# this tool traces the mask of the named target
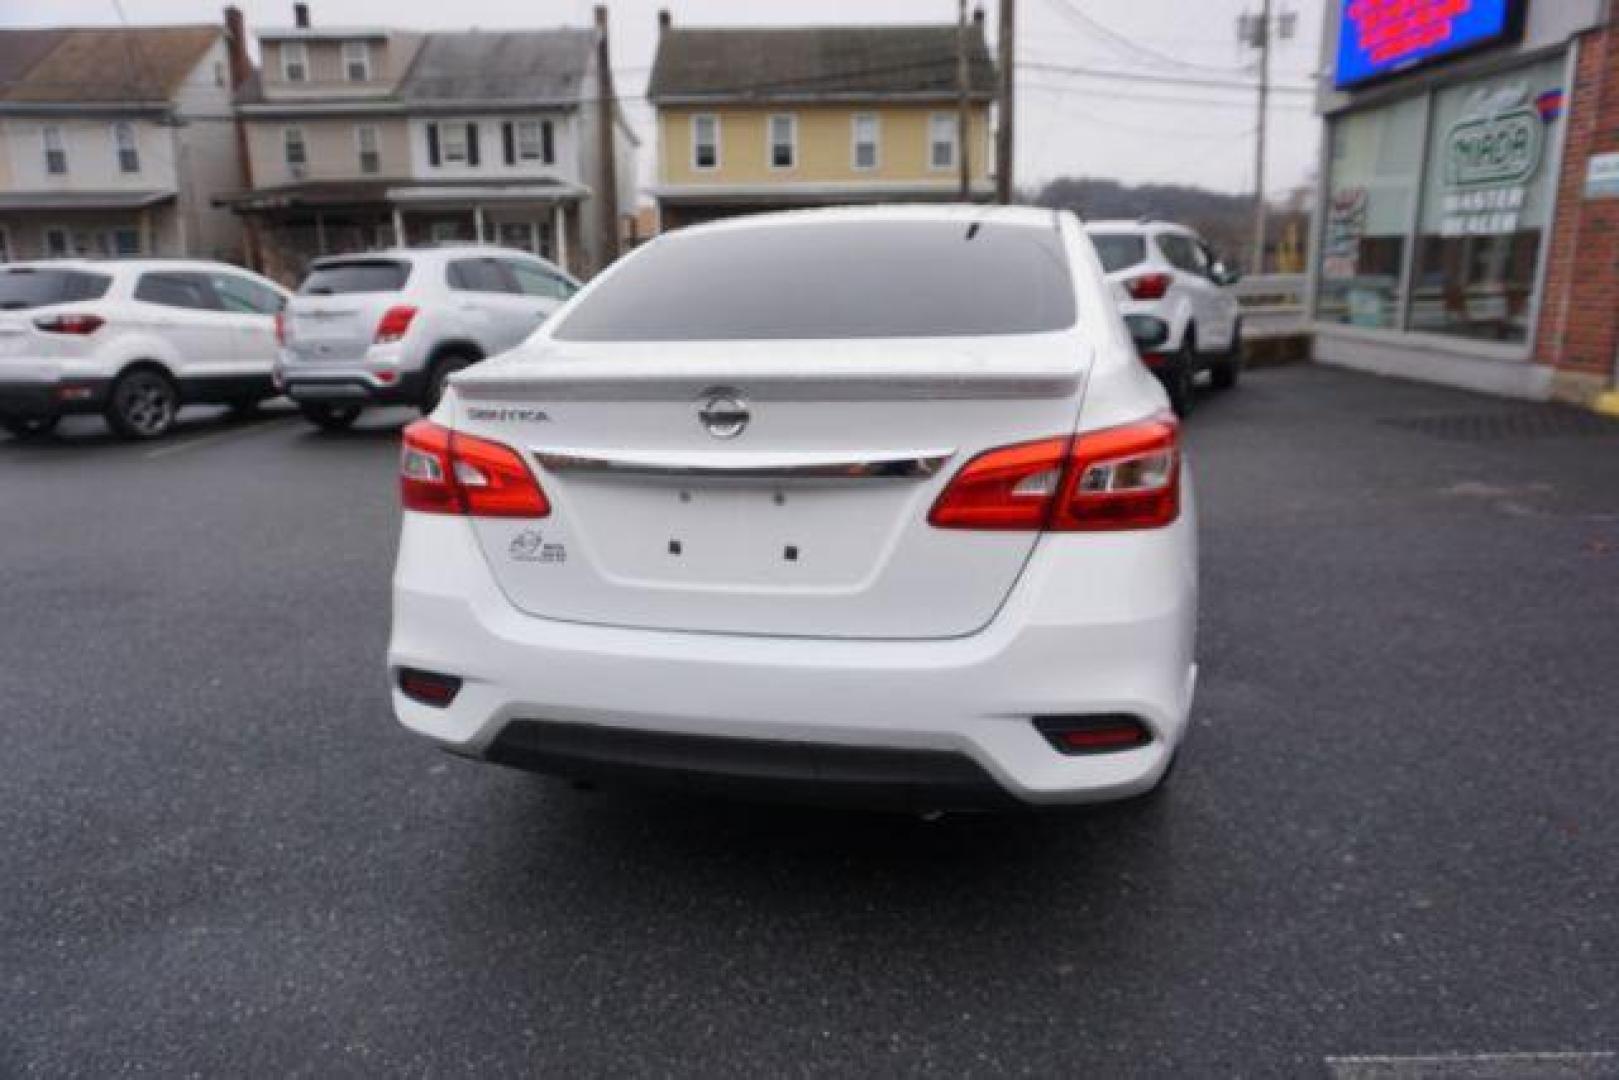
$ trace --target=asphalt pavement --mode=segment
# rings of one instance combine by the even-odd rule
[[[318,435],[282,411],[244,425],[201,414],[163,444],[122,445],[86,419],[38,446],[0,441],[0,1075],[913,1075],[1459,1075],[1619,1074],[1619,1039],[1619,427],[1582,414],[1311,367],[1253,372],[1235,393],[1204,396],[1188,427],[1203,519],[1203,672],[1193,735],[1165,798],[1139,805],[1044,817],[903,819],[577,791],[562,783],[445,757],[405,734],[390,718],[382,668],[396,520],[393,472],[399,414],[378,414],[349,436]]]

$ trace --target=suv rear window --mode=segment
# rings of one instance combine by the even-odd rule
[[[55,304],[97,299],[105,294],[111,283],[110,276],[75,270],[17,268],[0,271],[0,310],[21,310]]]
[[[1057,228],[960,221],[858,221],[733,228],[665,237],[630,258],[581,299],[553,336],[568,341],[645,341],[815,339],[964,336],[1043,332],[1069,328],[1076,319],[1074,289]]]
[[[399,260],[367,259],[322,264],[313,268],[298,290],[300,295],[335,295],[397,291],[404,286],[410,275],[410,264]]]
[[[1105,272],[1111,273],[1142,263],[1146,258],[1145,237],[1124,233],[1108,234],[1090,234]]]

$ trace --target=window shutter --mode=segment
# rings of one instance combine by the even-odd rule
[[[513,123],[509,121],[502,124],[505,164],[509,166],[516,163],[515,135]]]
[[[426,127],[429,163],[431,167],[438,167],[441,162],[439,132],[437,123],[429,123]]]
[[[466,127],[468,154],[468,164],[472,166],[479,165],[480,157],[479,152],[478,125],[469,123]]]
[[[542,151],[542,159],[545,164],[554,164],[553,123],[547,119],[541,123]]]

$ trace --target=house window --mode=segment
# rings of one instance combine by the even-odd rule
[[[355,129],[358,154],[359,169],[362,174],[377,174],[380,170],[380,158],[378,129],[373,126],[360,126]]]
[[[462,124],[447,124],[442,126],[443,157],[446,162],[464,164],[468,162],[469,141],[468,136],[469,126]]]
[[[120,257],[127,257],[136,256],[141,253],[140,234],[138,230],[126,228],[121,228],[113,231],[112,236],[112,245],[113,253]]]
[[[292,83],[301,83],[309,81],[309,73],[307,48],[304,42],[282,42],[281,47],[282,73],[284,81]]]
[[[938,113],[930,116],[929,129],[929,165],[933,170],[955,169],[957,162],[958,127],[956,114]]]
[[[304,133],[301,128],[292,127],[284,129],[284,160],[289,170],[295,175],[301,176],[308,166],[307,149]]]
[[[718,168],[720,149],[720,130],[718,117],[711,114],[703,114],[692,117],[693,158],[693,168],[697,170],[710,170]]]
[[[521,161],[538,161],[548,165],[554,163],[554,139],[552,121],[527,120],[517,122],[516,129],[517,155]]]
[[[345,42],[342,51],[346,79],[350,82],[368,82],[371,78],[370,48],[368,42]]]
[[[878,144],[879,136],[878,117],[873,114],[857,114],[852,121],[853,129],[852,134],[853,140],[852,165],[855,170],[875,170],[878,165]]]
[[[777,114],[770,117],[768,126],[769,158],[771,169],[792,169],[796,164],[796,117],[790,114]]]
[[[68,171],[68,161],[60,127],[49,125],[42,129],[46,171],[50,175],[66,175]]]
[[[45,253],[48,258],[60,258],[67,257],[70,253],[70,241],[68,231],[62,228],[47,228],[44,233],[44,242]]]
[[[140,169],[139,155],[133,125],[127,122],[120,122],[113,125],[113,132],[119,168],[120,172],[127,174],[139,173]]]

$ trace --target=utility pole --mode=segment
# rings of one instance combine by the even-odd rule
[[[967,0],[958,0],[957,80],[958,84],[958,127],[956,140],[959,169],[959,202],[971,202],[968,128],[970,120],[968,30]]]
[[[999,90],[999,123],[996,142],[996,177],[998,202],[1005,206],[1013,202],[1015,22],[1015,0],[999,0],[998,56],[1000,85]]]
[[[1261,11],[1254,29],[1254,41],[1259,51],[1258,109],[1256,139],[1254,229],[1254,246],[1250,274],[1263,274],[1267,242],[1267,211],[1265,197],[1265,176],[1268,102],[1270,74],[1270,47],[1272,39],[1272,0],[1262,0]]]

